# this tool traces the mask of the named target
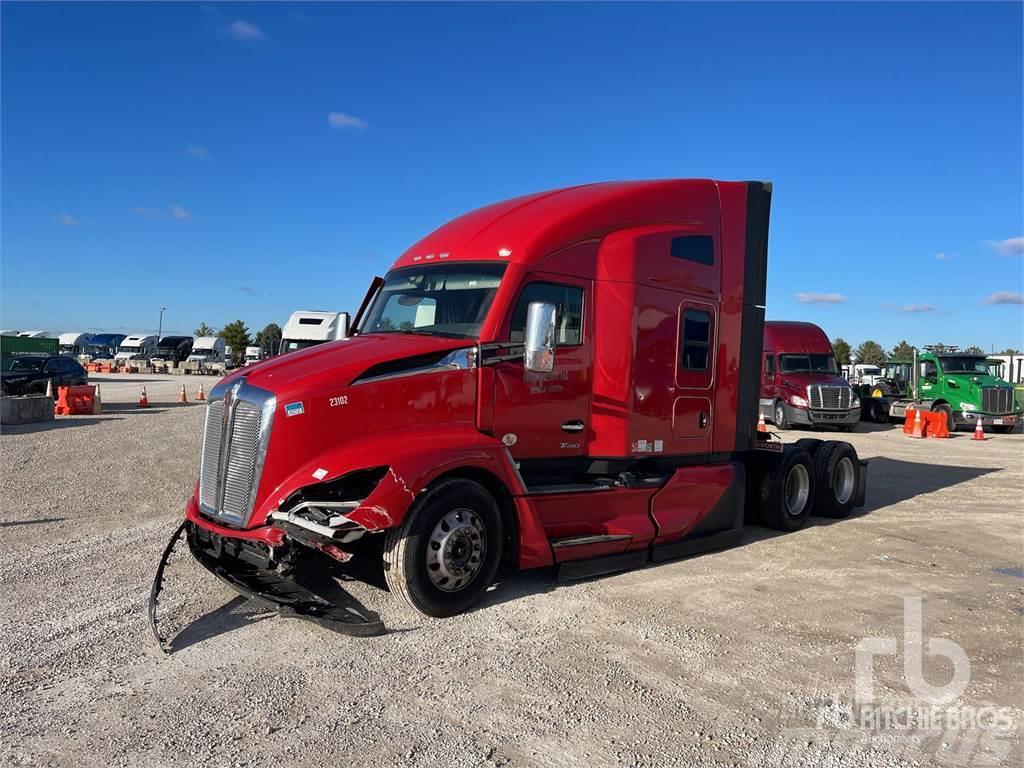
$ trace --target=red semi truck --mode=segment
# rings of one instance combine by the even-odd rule
[[[760,401],[760,413],[781,429],[794,425],[835,427],[841,431],[852,431],[860,420],[861,406],[859,398],[848,382],[841,375],[828,337],[820,327],[805,322],[768,321],[764,323],[762,378]]]
[[[212,389],[207,407],[199,482],[166,554],[182,538],[201,563],[241,592],[342,631],[357,632],[359,620],[300,584],[297,564],[346,562],[354,555],[380,557],[388,588],[424,614],[443,617],[463,611],[482,597],[502,562],[523,569],[558,565],[572,577],[606,572],[736,544],[746,516],[783,530],[799,529],[810,513],[842,517],[863,501],[866,474],[851,445],[842,442],[758,443],[756,429],[762,343],[770,187],[769,183],[666,180],[593,184],[520,197],[464,214],[425,237],[400,256],[384,279],[375,279],[348,337],[239,370]],[[153,584],[151,623],[162,581],[166,555]]]

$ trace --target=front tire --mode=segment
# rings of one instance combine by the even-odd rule
[[[956,426],[952,408],[948,405],[944,404],[940,404],[932,407],[932,411],[938,413],[943,413],[945,416],[948,431],[952,433],[956,431]]]
[[[787,429],[789,425],[786,416],[784,403],[781,401],[777,401],[774,406],[773,411],[773,422],[778,429]]]
[[[417,611],[432,617],[445,617],[461,613],[477,602],[493,581],[501,560],[503,535],[500,511],[493,497],[479,483],[459,478],[443,481],[420,497],[409,510],[402,525],[386,533],[383,556],[385,579],[390,590]]]

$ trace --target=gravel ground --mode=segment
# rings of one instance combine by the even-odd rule
[[[5,764],[71,766],[262,765],[561,766],[1020,765],[1024,669],[1021,493],[1023,435],[991,436],[984,446],[962,433],[947,441],[913,441],[893,429],[868,425],[847,437],[871,463],[868,506],[845,522],[820,521],[792,535],[751,527],[740,547],[581,583],[557,584],[548,571],[508,576],[472,613],[447,620],[428,620],[405,612],[379,587],[358,583],[350,591],[385,618],[391,634],[358,640],[261,612],[185,559],[176,564],[178,598],[196,614],[166,657],[157,651],[146,624],[146,601],[156,563],[196,479],[202,407],[173,403],[182,382],[193,400],[198,377],[91,376],[101,387],[106,414],[6,429],[0,440],[0,522],[6,541],[0,564],[0,757]],[[851,722],[856,644],[866,637],[890,638],[902,650],[904,596],[922,598],[925,637],[947,638],[962,646],[970,661],[970,680],[961,696],[941,708],[942,727],[871,728]],[[900,653],[875,659],[875,710],[924,706],[907,687]],[[949,660],[924,654],[924,677],[938,687],[953,675]],[[960,727],[949,719],[982,709],[982,727]],[[133,407],[143,383],[153,406],[147,412]]]

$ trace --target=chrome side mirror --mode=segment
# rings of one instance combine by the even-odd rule
[[[554,303],[536,301],[528,305],[527,319],[524,348],[524,366],[527,371],[548,372],[553,370],[555,354],[556,322],[556,307]]]

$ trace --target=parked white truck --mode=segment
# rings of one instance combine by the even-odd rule
[[[64,356],[77,357],[87,353],[93,334],[81,332],[68,332],[59,335],[58,340],[60,354]]]
[[[205,336],[196,338],[186,362],[213,363],[223,363],[225,358],[225,344],[223,339],[215,336]]]
[[[247,346],[245,350],[244,361],[245,366],[255,365],[262,360],[262,349],[258,346]]]
[[[120,345],[114,359],[119,361],[126,360],[147,360],[156,353],[158,339],[157,335],[133,334],[125,338]]]
[[[345,312],[297,311],[292,313],[283,329],[279,352],[282,354],[346,337],[349,329],[349,314]]]

